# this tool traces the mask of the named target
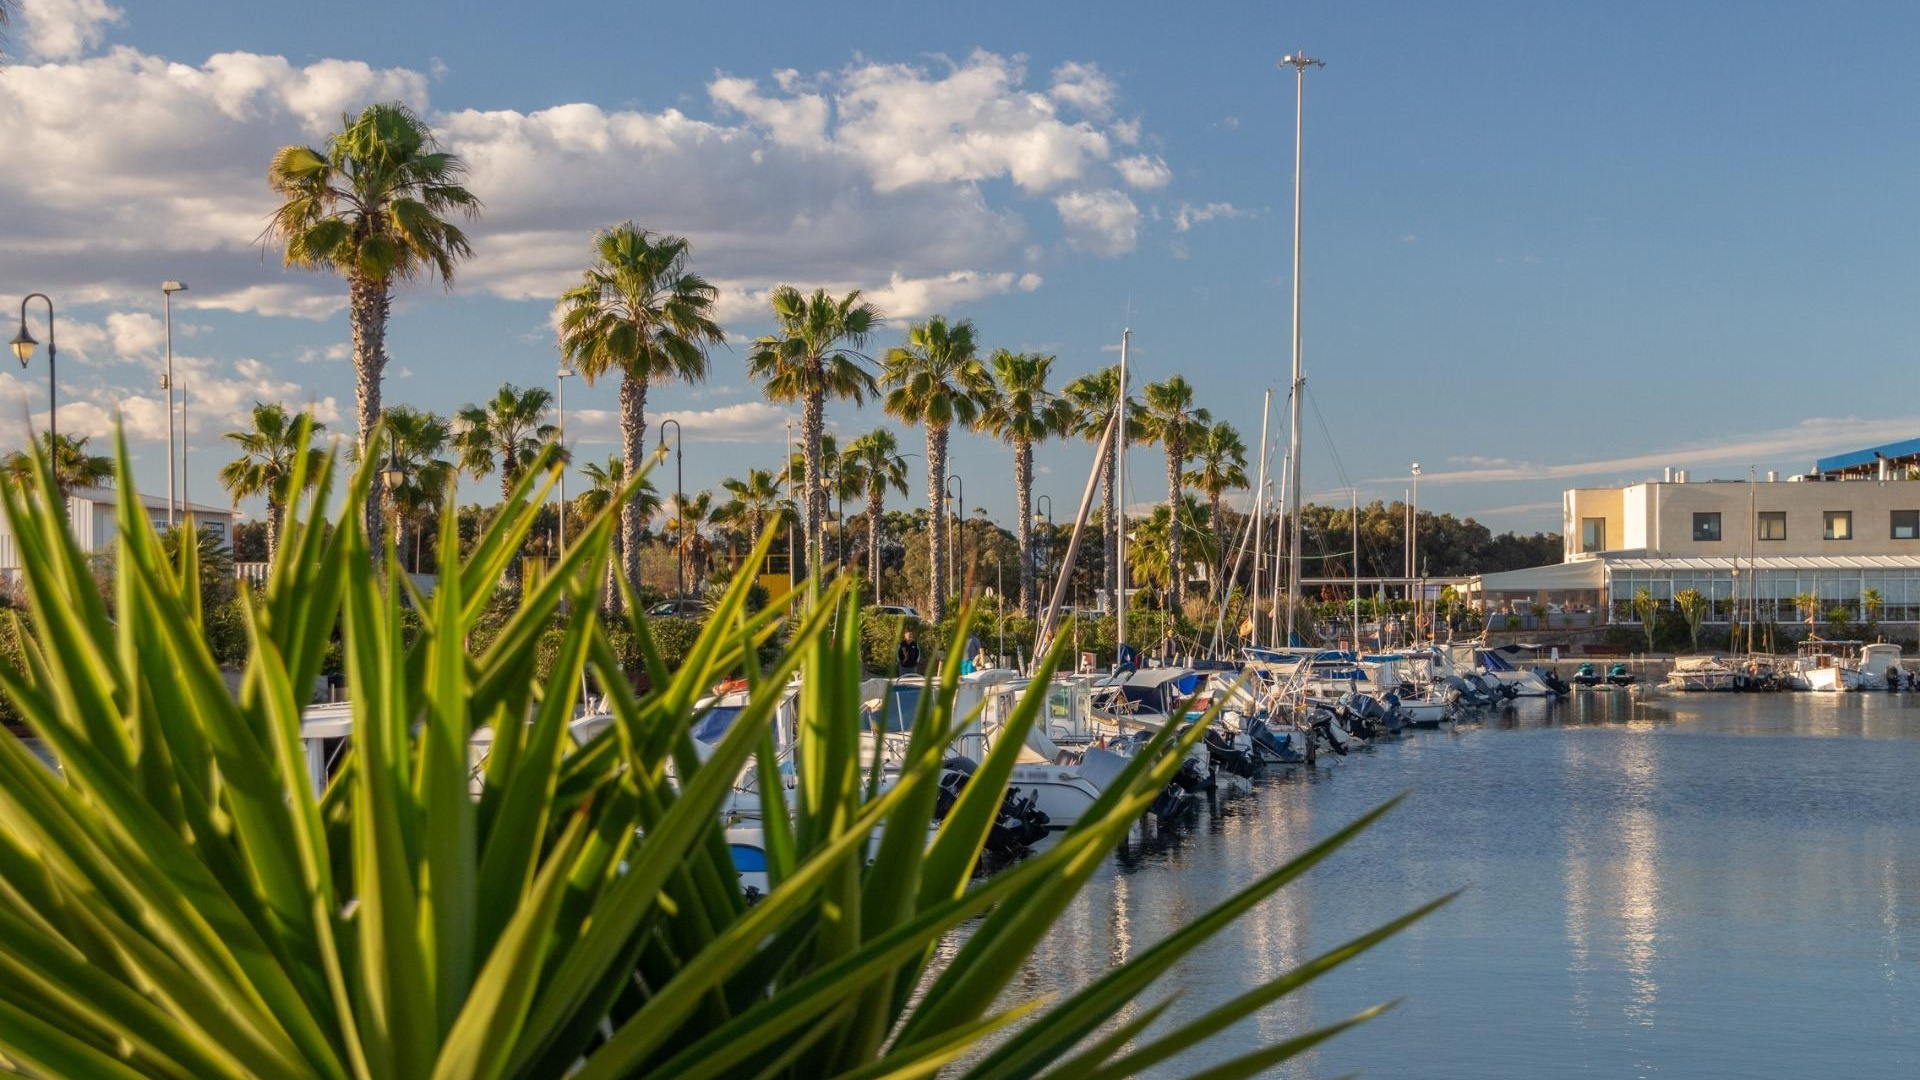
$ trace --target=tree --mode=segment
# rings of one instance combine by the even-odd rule
[[[115,471],[113,459],[108,456],[88,453],[86,449],[90,437],[75,438],[65,435],[56,435],[50,444],[46,433],[42,433],[37,440],[44,451],[50,448],[56,485],[62,493],[111,486]],[[36,469],[32,456],[23,451],[15,451],[0,460],[0,468],[15,487],[24,489],[32,485]]]
[[[1200,563],[1212,561],[1216,538],[1210,534],[1205,519],[1206,509],[1194,495],[1182,494],[1180,526],[1177,530],[1170,526],[1170,505],[1159,506],[1130,533],[1130,574],[1133,585],[1160,589],[1171,598],[1174,583],[1192,572]],[[1178,610],[1170,601],[1168,611]],[[1181,573],[1171,572],[1176,565]]]
[[[677,555],[688,568],[687,580],[698,581],[704,576],[704,538],[701,531],[711,522],[714,506],[713,492],[704,490],[691,497],[684,498],[677,494],[668,502],[667,508],[671,516],[664,526],[674,535]],[[677,582],[683,589],[687,582]]]
[[[744,530],[750,544],[757,543],[769,520],[786,522],[794,515],[794,503],[782,495],[780,482],[772,471],[750,468],[744,478],[730,478],[722,482],[722,488],[731,498],[712,512],[712,521]]]
[[[1860,602],[1867,632],[1871,635],[1876,632],[1884,607],[1884,600],[1880,590],[1868,588],[1861,593]]]
[[[278,554],[281,527],[288,505],[300,492],[292,489],[296,472],[300,473],[303,486],[311,484],[325,459],[325,452],[311,445],[311,434],[324,430],[325,425],[312,419],[309,413],[290,414],[282,404],[256,403],[251,414],[251,429],[227,432],[224,437],[239,447],[242,456],[222,466],[217,478],[236,504],[243,499],[261,497],[267,502],[267,546],[270,559]],[[304,456],[304,468],[299,467]]]
[[[1674,602],[1686,622],[1691,642],[1692,651],[1699,652],[1699,630],[1710,604],[1706,597],[1696,589],[1690,588],[1678,591],[1674,597]]]
[[[941,507],[946,479],[946,456],[951,427],[972,425],[992,384],[991,376],[978,358],[973,325],[969,319],[950,323],[942,315],[911,326],[906,343],[888,350],[884,363],[883,380],[890,389],[884,402],[887,412],[905,422],[925,426],[929,507]],[[935,622],[945,617],[946,597],[941,572],[948,541],[945,515],[937,514],[929,533],[929,613]]]
[[[403,478],[397,487],[388,490],[387,497],[394,513],[411,539],[413,572],[420,572],[424,521],[438,509],[451,490],[456,474],[455,464],[443,456],[451,445],[452,427],[445,417],[402,404],[388,409],[384,416],[392,459],[401,469]]]
[[[620,376],[620,426],[624,475],[637,476],[645,466],[645,409],[648,387],[655,383],[704,381],[708,371],[707,347],[724,341],[724,333],[711,315],[718,290],[688,268],[691,245],[681,237],[646,232],[630,222],[602,231],[595,237],[595,263],[583,272],[581,283],[560,297],[560,350],[590,383],[612,372]],[[621,509],[622,558],[629,584],[638,585],[643,517],[631,502]],[[608,598],[617,608],[618,595]]]
[[[557,439],[558,428],[544,419],[553,402],[553,393],[541,387],[521,388],[504,383],[493,398],[480,405],[468,404],[455,414],[458,426],[451,441],[460,458],[460,468],[477,479],[488,477],[497,469],[501,475],[503,497],[509,497],[527,469],[532,466],[546,446]]]
[[[1020,611],[1024,617],[1033,618],[1036,604],[1032,528],[1033,445],[1071,431],[1075,416],[1072,404],[1054,393],[1047,384],[1055,357],[1041,354],[1015,353],[1001,348],[992,357],[994,384],[977,421],[979,429],[1011,444],[1014,452],[1018,526]]]
[[[611,503],[625,483],[624,463],[619,453],[609,456],[604,464],[589,462],[580,470],[592,486],[574,500],[575,516],[588,521]],[[642,475],[628,501],[640,516],[643,527],[662,507],[661,498],[648,476]],[[615,575],[620,572],[622,546],[625,542],[623,531],[615,530],[612,541],[613,557],[608,563],[601,604],[611,610],[617,609],[619,593]]]
[[[1075,432],[1091,443],[1098,444],[1111,420],[1120,399],[1119,368],[1113,365],[1088,374],[1068,384],[1063,393],[1076,410]],[[1123,526],[1124,515],[1117,501],[1118,460],[1121,447],[1135,436],[1137,404],[1129,397],[1122,431],[1108,448],[1102,471],[1105,545],[1104,558],[1106,588],[1114,597],[1121,586],[1117,579],[1119,529]]]
[[[1170,507],[1183,507],[1184,468],[1196,444],[1204,437],[1212,418],[1207,409],[1194,407],[1193,387],[1182,377],[1177,375],[1144,387],[1138,439],[1144,444],[1159,443],[1165,450]],[[1169,563],[1184,572],[1188,563],[1182,556],[1184,529],[1170,530]],[[1177,574],[1168,585],[1169,610],[1179,610],[1184,578]]]
[[[860,352],[883,317],[856,289],[836,299],[822,288],[805,297],[794,287],[775,288],[770,299],[778,330],[757,340],[747,359],[748,376],[763,381],[769,400],[802,403],[801,429],[805,466],[801,500],[804,543],[808,561],[825,557],[822,524],[826,516],[828,489],[820,470],[833,461],[820,446],[825,426],[824,408],[828,398],[862,403],[877,390],[869,357]],[[797,574],[809,563],[795,564]]]
[[[890,486],[903,497],[907,494],[907,464],[900,452],[897,438],[891,429],[878,428],[853,440],[841,458],[840,471],[857,493],[865,496],[866,503],[868,562],[872,599],[877,602],[881,599],[880,533],[886,493]]]
[[[1636,590],[1632,599],[1632,607],[1641,624],[1647,639],[1649,652],[1653,647],[1658,606],[1649,589],[1643,587]]]
[[[1237,429],[1226,421],[1209,424],[1194,446],[1194,468],[1186,473],[1185,480],[1207,495],[1208,521],[1213,529],[1223,529],[1222,504],[1226,491],[1244,489],[1251,483],[1246,472],[1246,447]],[[1210,600],[1219,594],[1225,572],[1226,545],[1222,542],[1211,573]]]
[[[283,201],[272,216],[265,236],[283,245],[285,265],[334,272],[347,279],[356,386],[357,443],[364,455],[381,412],[381,382],[387,361],[385,343],[393,286],[423,276],[436,276],[450,288],[457,263],[471,255],[470,241],[451,217],[477,218],[481,202],[460,183],[467,170],[460,157],[440,150],[426,121],[399,102],[368,105],[357,117],[343,117],[343,130],[329,137],[323,149],[289,144],[274,154],[268,172],[269,187]],[[369,528],[378,534],[376,503],[368,500]]]

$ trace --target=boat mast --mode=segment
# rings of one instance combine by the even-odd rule
[[[1280,572],[1278,563],[1280,532],[1285,522],[1285,512],[1291,488],[1288,482],[1289,464],[1292,459],[1290,452],[1283,456],[1280,501],[1281,510],[1274,523],[1275,565],[1272,577],[1272,593],[1273,623],[1269,630],[1277,636],[1281,626],[1280,604],[1283,584],[1288,578]],[[1290,644],[1289,640],[1279,640],[1278,645],[1283,648]]]
[[[1360,655],[1361,622],[1360,617],[1360,522],[1358,508],[1358,487],[1351,488],[1352,498],[1352,600],[1354,636],[1353,641],[1353,651],[1356,658]]]
[[[1116,507],[1112,508],[1116,524],[1116,645],[1115,664],[1117,669],[1127,641],[1126,515],[1124,509],[1127,500],[1126,479],[1126,453],[1128,446],[1126,407],[1128,399],[1128,361],[1130,328],[1123,328],[1118,373],[1118,398],[1115,408],[1119,420],[1116,432]]]
[[[1299,512],[1301,423],[1304,382],[1302,367],[1301,306],[1301,257],[1302,167],[1304,117],[1304,73],[1309,66],[1324,66],[1323,62],[1297,52],[1283,58],[1279,66],[1295,68],[1296,76],[1296,129],[1293,209],[1294,217],[1292,260],[1292,367],[1289,445],[1290,468],[1288,487],[1291,491],[1289,536],[1287,644],[1291,644],[1295,628],[1295,611],[1300,597],[1302,525]]]
[[[1268,389],[1264,392],[1262,424],[1259,448],[1259,459],[1253,508],[1254,534],[1254,563],[1249,595],[1251,599],[1251,641],[1257,645],[1260,640],[1261,617],[1258,603],[1261,598],[1262,569],[1264,556],[1264,540],[1265,492],[1272,390]],[[1232,584],[1230,579],[1228,597]]]

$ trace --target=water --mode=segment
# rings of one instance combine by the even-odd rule
[[[1274,1075],[1322,1078],[1358,1072],[1370,1077],[1920,1077],[1920,695],[1692,695],[1636,704],[1623,695],[1583,694],[1550,710],[1541,703],[1455,733],[1418,733],[1326,767],[1263,777],[1252,795],[1223,802],[1183,829],[1142,826],[1075,904],[1011,995],[1058,994],[1082,985],[1327,833],[1401,791],[1411,797],[1374,829],[1253,912],[1164,980],[1183,995],[1172,1013],[1190,1017],[1453,888],[1466,890],[1450,907],[1155,1074],[1178,1076],[1401,996],[1399,1009],[1343,1035]]]

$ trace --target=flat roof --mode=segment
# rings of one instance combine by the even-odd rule
[[[1920,437],[1818,459],[1815,463],[1815,472],[1826,473],[1871,466],[1880,458],[1894,459],[1920,456]]]

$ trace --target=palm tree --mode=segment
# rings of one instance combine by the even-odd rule
[[[436,510],[447,495],[457,475],[454,463],[442,456],[447,452],[452,439],[451,425],[445,416],[402,404],[386,410],[385,423],[392,460],[400,466],[404,479],[387,493],[394,513],[403,526],[411,526],[414,572],[419,572],[422,544],[421,522]]]
[[[905,422],[925,426],[929,507],[941,507],[946,477],[946,456],[950,430],[954,425],[971,426],[992,386],[992,377],[978,358],[973,325],[969,319],[950,323],[941,315],[911,326],[906,343],[888,350],[884,361],[883,378],[889,389],[885,402],[886,411]],[[946,605],[942,568],[947,540],[945,515],[936,514],[930,528],[929,607],[934,622],[944,618]]]
[[[778,332],[758,339],[747,359],[749,376],[764,381],[769,400],[802,403],[801,433],[806,465],[802,487],[804,546],[810,560],[825,550],[821,526],[826,517],[828,491],[819,470],[832,460],[822,449],[825,403],[829,398],[863,403],[877,388],[869,369],[871,358],[860,352],[883,317],[856,289],[837,299],[821,288],[807,297],[791,286],[775,288],[770,299]]]
[[[688,576],[695,582],[704,576],[702,565],[702,529],[713,520],[714,501],[712,492],[703,490],[693,497],[686,497],[676,494],[667,505],[671,516],[664,526],[673,533],[678,552],[692,571]]]
[[[38,441],[44,451],[50,447],[56,486],[63,492],[111,486],[114,476],[114,463],[111,457],[86,453],[86,446],[91,437],[76,438],[57,434],[51,443],[43,432]],[[0,460],[0,466],[11,483],[24,490],[32,487],[36,466],[31,455],[23,451],[15,451]]]
[[[1193,448],[1194,468],[1186,473],[1185,480],[1207,495],[1208,519],[1214,529],[1223,528],[1222,503],[1225,492],[1245,488],[1251,483],[1246,472],[1246,447],[1237,429],[1223,420],[1208,426]],[[1210,601],[1222,586],[1225,549],[1223,545],[1211,572]]]
[[[609,455],[604,464],[590,462],[580,469],[591,485],[589,490],[574,498],[574,515],[583,519],[590,518],[605,510],[625,484],[625,469],[620,454]],[[643,524],[661,509],[662,501],[650,478],[642,475],[628,501],[639,513]],[[614,558],[608,562],[602,604],[611,610],[617,608],[618,590],[616,576],[624,562],[620,558],[624,537],[616,530],[612,543]]]
[[[478,480],[492,474],[497,468],[501,474],[503,497],[507,497],[547,444],[557,440],[558,427],[543,420],[553,401],[553,393],[541,387],[520,388],[504,383],[493,398],[481,405],[468,404],[455,414],[459,426],[453,436],[453,445],[460,455],[460,467]],[[566,453],[562,448],[557,459],[564,463]]]
[[[1075,409],[1074,432],[1089,442],[1098,444],[1111,420],[1120,397],[1119,366],[1112,365],[1083,376],[1066,386],[1062,392]],[[1109,447],[1102,468],[1106,579],[1108,588],[1116,591],[1122,586],[1118,579],[1118,538],[1124,515],[1117,501],[1117,464],[1121,446],[1129,442],[1136,432],[1137,403],[1129,398],[1124,430]]]
[[[722,489],[731,497],[729,501],[715,509],[710,517],[712,521],[743,529],[752,543],[757,542],[768,520],[783,522],[790,520],[794,512],[794,503],[782,495],[779,478],[771,470],[749,469],[744,478],[730,478],[722,482]]]
[[[324,451],[311,445],[310,434],[324,430],[324,424],[313,420],[308,431],[302,431],[302,419],[310,420],[310,414],[290,414],[282,404],[257,403],[251,413],[251,429],[227,432],[224,437],[239,446],[242,456],[222,466],[217,478],[236,504],[245,498],[264,497],[267,503],[267,545],[270,558],[277,554],[281,527],[288,504],[301,492],[291,490],[297,464],[305,457],[303,483],[310,485],[326,458]]]
[[[470,241],[451,217],[476,218],[481,202],[460,183],[467,169],[458,156],[440,150],[426,121],[399,103],[380,103],[343,120],[343,130],[329,137],[323,149],[289,144],[275,153],[268,170],[268,185],[283,201],[271,218],[265,236],[283,245],[286,265],[334,271],[348,280],[359,446],[363,456],[381,413],[381,381],[387,361],[385,337],[394,284],[434,275],[450,288],[457,263],[471,255]],[[368,501],[368,523],[377,536],[379,515],[373,500]]]
[[[992,361],[996,385],[978,419],[978,429],[1011,443],[1014,450],[1018,527],[1020,611],[1031,619],[1036,604],[1032,541],[1033,444],[1070,432],[1076,415],[1072,404],[1054,393],[1047,385],[1054,356],[1011,352],[1002,348],[994,353]]]
[[[1175,375],[1162,382],[1147,385],[1143,391],[1139,439],[1144,444],[1159,443],[1166,451],[1169,506],[1183,507],[1184,467],[1191,458],[1196,445],[1205,435],[1212,416],[1207,410],[1193,406],[1193,388],[1183,377]],[[1184,571],[1186,564],[1182,558],[1182,528],[1170,531],[1169,564]],[[1169,610],[1179,611],[1183,579],[1177,575],[1168,588]]]
[[[1133,585],[1157,588],[1171,595],[1171,589],[1201,563],[1212,559],[1217,535],[1212,535],[1204,519],[1205,509],[1195,496],[1184,493],[1181,498],[1180,528],[1170,528],[1170,504],[1158,506],[1132,533],[1130,569]],[[1177,565],[1182,570],[1180,574],[1171,574],[1171,568]],[[1168,611],[1176,610],[1169,604]]]
[[[866,497],[867,539],[870,586],[876,603],[880,598],[881,565],[880,554],[880,527],[886,492],[890,486],[904,497],[907,493],[907,468],[905,458],[900,454],[897,437],[891,429],[879,428],[854,440],[840,458],[840,470],[854,494]]]
[[[595,239],[596,262],[583,273],[581,284],[561,295],[559,343],[562,354],[592,383],[606,373],[620,375],[620,425],[624,474],[638,475],[647,461],[645,408],[648,385],[676,380],[692,383],[706,379],[708,368],[707,346],[724,341],[724,333],[710,315],[718,290],[687,268],[691,249],[684,238],[646,232],[630,222],[600,232]],[[629,583],[637,585],[643,520],[637,506],[622,506],[622,554]]]

